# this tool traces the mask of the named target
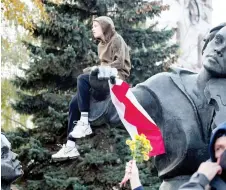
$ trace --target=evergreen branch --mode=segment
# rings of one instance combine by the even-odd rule
[[[92,11],[88,9],[84,8],[81,7],[77,5],[73,5],[73,9],[74,8],[78,10],[82,11],[93,14],[97,14],[97,11]]]

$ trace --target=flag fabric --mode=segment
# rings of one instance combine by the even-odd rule
[[[112,84],[109,80],[110,91],[112,102],[114,105],[123,124],[133,140],[136,134],[144,134],[148,140],[149,140],[151,145],[153,148],[151,152],[150,151],[149,156],[154,156],[159,155],[165,153],[164,141],[163,140],[161,132],[159,128],[155,123],[153,120],[139,103],[134,95],[131,90],[129,85],[125,82],[120,79],[116,78],[115,80],[116,84]]]

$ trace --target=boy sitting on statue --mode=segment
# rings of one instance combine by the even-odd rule
[[[68,133],[68,137],[67,142],[57,153],[52,155],[53,160],[60,160],[71,159],[80,155],[75,145],[75,139],[84,137],[91,134],[92,130],[88,119],[90,103],[90,89],[91,87],[89,79],[90,75],[90,69],[85,69],[83,74],[79,75],[77,79],[77,93],[73,98],[70,104],[69,110]],[[129,49],[126,44],[121,35],[116,32],[114,24],[111,18],[106,16],[101,16],[96,18],[93,22],[92,31],[94,38],[100,41],[98,45],[98,54],[100,61],[100,66],[109,66],[117,69],[119,77],[124,80],[129,77],[131,66],[129,53]],[[100,70],[102,69],[98,78],[104,78],[104,67],[101,67]],[[107,93],[105,92],[101,92],[96,96],[101,96]]]

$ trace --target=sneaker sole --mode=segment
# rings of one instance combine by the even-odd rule
[[[92,134],[92,131],[89,131],[89,132],[83,135],[78,137],[79,136],[76,136],[70,135],[74,138],[82,138]]]
[[[52,158],[53,161],[62,161],[71,160],[79,157],[80,155],[72,157],[56,158]]]

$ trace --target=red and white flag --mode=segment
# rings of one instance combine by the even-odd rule
[[[150,156],[154,156],[159,155],[165,153],[164,141],[163,140],[162,135],[160,130],[152,119],[144,109],[139,103],[136,98],[133,94],[128,84],[120,79],[116,78],[115,80],[116,82],[115,84],[111,84],[109,80],[110,91],[112,102],[114,105],[122,122],[133,140],[136,134],[144,134],[148,140],[149,140],[152,147],[153,148],[149,155]]]

